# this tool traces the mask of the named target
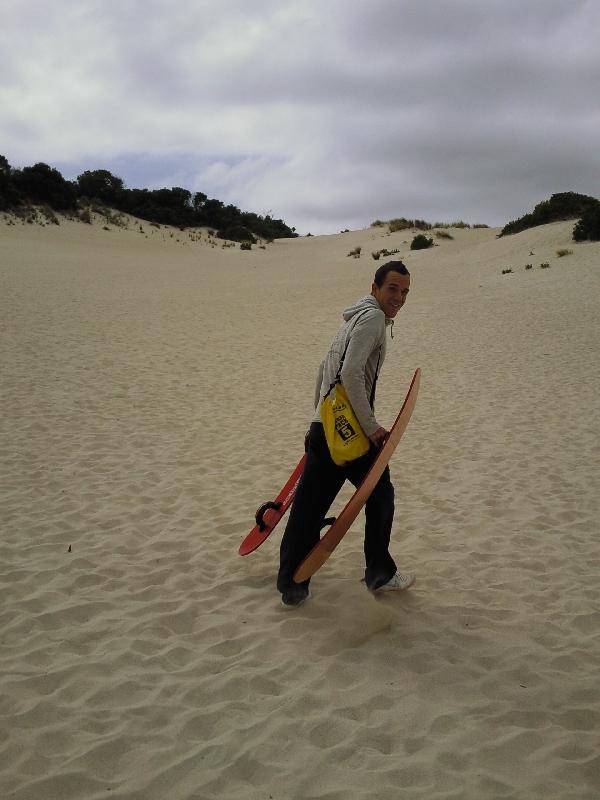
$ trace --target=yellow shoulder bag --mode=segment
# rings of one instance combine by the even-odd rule
[[[331,457],[336,465],[341,466],[366,454],[370,447],[370,441],[362,429],[354,412],[346,392],[341,382],[341,373],[348,345],[346,344],[335,381],[331,385],[327,393],[323,398],[320,405],[320,416],[324,427],[324,431]],[[371,407],[373,407],[379,364],[379,360],[370,400]]]
[[[325,397],[321,400],[320,413],[330,454],[334,463],[340,466],[349,461],[355,460],[368,452],[370,445],[369,439],[363,431],[355,415],[344,388],[340,382],[336,382],[332,386]]]

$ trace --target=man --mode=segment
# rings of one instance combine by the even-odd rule
[[[358,486],[366,475],[388,433],[377,421],[374,414],[374,401],[377,376],[385,358],[387,326],[392,330],[394,318],[407,300],[410,284],[410,274],[402,261],[392,261],[378,267],[370,294],[343,312],[343,321],[318,372],[315,397],[316,412],[306,438],[307,458],[303,474],[298,486],[280,548],[280,567],[277,582],[284,606],[299,606],[309,595],[309,580],[296,585],[292,573],[319,540],[321,526],[328,510],[346,479]],[[408,588],[415,581],[415,574],[400,574],[388,550],[394,511],[394,491],[387,466],[365,505],[365,583],[373,592]],[[358,421],[371,443],[370,452],[355,460],[338,467],[331,458],[320,418],[320,402],[336,378],[343,357],[343,363],[340,377]]]

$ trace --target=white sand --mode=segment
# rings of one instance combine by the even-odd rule
[[[211,247],[169,229],[122,230],[72,223],[45,227],[0,223],[1,440],[0,445],[0,797],[15,800],[181,799],[514,798],[600,798],[600,563],[598,463],[600,244],[572,244],[572,223],[557,223],[498,240],[494,230],[461,230],[432,250],[407,254],[411,231],[386,236],[378,229],[274,243],[251,252]],[[259,503],[274,496],[296,462],[311,411],[315,370],[347,304],[368,292],[376,264],[369,252],[398,246],[412,273],[411,297],[399,317],[378,390],[378,418],[391,423],[415,367],[423,369],[422,391],[411,424],[391,464],[398,497],[392,549],[401,567],[418,571],[418,584],[407,593],[375,599],[362,586],[362,516],[313,583],[312,600],[292,613],[281,609],[274,585],[282,524],[260,550],[242,560],[236,553]],[[345,256],[357,244],[364,248],[360,260]],[[575,252],[558,259],[559,246]]]

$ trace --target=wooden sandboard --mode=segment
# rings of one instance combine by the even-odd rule
[[[303,471],[306,459],[306,454],[304,454],[274,501],[263,504],[256,512],[256,525],[244,539],[239,548],[239,554],[245,556],[257,549],[268,537],[281,519],[286,513],[294,498],[299,481]]]
[[[296,569],[293,578],[296,583],[300,583],[310,578],[328,559],[345,535],[375,487],[406,429],[416,403],[420,383],[421,371],[417,368],[401,409],[386,439],[369,471],[340,514],[329,529]]]

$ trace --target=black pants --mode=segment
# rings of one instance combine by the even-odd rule
[[[278,591],[284,592],[296,585],[292,577],[296,568],[319,540],[321,525],[330,507],[346,479],[359,486],[379,451],[373,446],[364,456],[341,467],[336,465],[331,458],[325,438],[323,426],[313,421],[309,433],[306,465],[298,486],[280,548],[280,567],[277,582]],[[365,510],[366,518],[364,548],[366,565],[365,580],[369,589],[375,589],[387,582],[396,573],[396,566],[388,551],[394,512],[394,491],[390,478],[389,468],[387,466],[366,503]],[[308,586],[309,580],[300,585]]]

